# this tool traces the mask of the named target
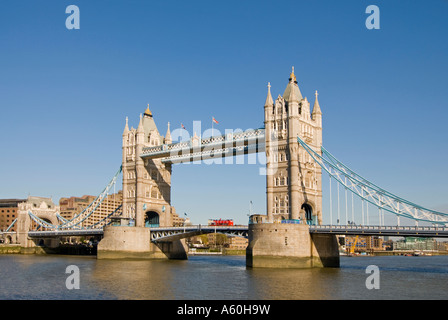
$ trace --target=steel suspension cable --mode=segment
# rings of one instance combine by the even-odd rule
[[[298,137],[298,142],[319,165],[340,184],[344,185],[352,192],[367,202],[367,220],[369,220],[368,211],[368,202],[377,207],[389,212],[415,220],[427,221],[434,223],[444,224],[448,223],[448,214],[439,212],[422,207],[395,195],[379,187],[357,174],[339,161],[322,147],[322,155],[321,156]],[[341,179],[341,175],[347,178],[345,180]],[[323,154],[330,159],[323,158]],[[358,188],[362,189],[359,192]]]

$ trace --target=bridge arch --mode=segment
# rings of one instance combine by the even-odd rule
[[[305,220],[307,224],[312,224],[314,221],[313,210],[313,206],[310,202],[306,202],[302,204],[301,208],[303,211],[303,217]]]
[[[145,227],[159,227],[160,225],[160,215],[157,211],[153,210],[147,210],[145,214]]]
[[[55,214],[51,214],[46,212],[36,212],[35,215],[37,217],[45,222],[49,224],[55,225],[59,225],[59,222]],[[39,229],[40,225],[36,222],[32,220],[31,221],[29,230],[35,230]]]
[[[13,243],[13,239],[11,235],[6,235],[4,238],[4,243],[7,244],[11,244]]]

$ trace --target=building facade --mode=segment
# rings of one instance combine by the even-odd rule
[[[11,226],[11,225],[18,216],[18,204],[27,200],[25,199],[0,199],[0,231],[6,231],[10,227],[9,231],[14,232],[17,230],[17,226],[15,224]]]
[[[394,247],[393,245],[394,250],[423,250],[421,251],[427,250],[432,251],[439,250],[439,248],[438,244],[436,240],[432,238],[425,238],[409,237],[405,237],[403,240],[394,242]]]
[[[375,236],[342,236],[344,239],[345,248],[347,252],[352,252],[350,251],[359,252],[383,251],[386,250],[384,241],[383,237]]]
[[[96,209],[94,214],[88,217],[82,222],[80,224],[81,227],[95,226],[96,225],[101,226],[102,221],[103,221],[123,203],[122,191],[118,192],[113,194],[108,195]],[[70,220],[87,208],[96,198],[96,196],[89,195],[85,195],[80,197],[61,198],[59,202],[60,210],[61,210],[60,215],[65,219]]]

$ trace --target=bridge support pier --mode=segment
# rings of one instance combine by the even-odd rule
[[[304,224],[289,224],[267,223],[249,225],[249,244],[246,251],[246,266],[255,268],[257,267],[272,268],[300,268],[323,267],[339,267],[339,254],[336,236],[332,235],[311,235],[309,232],[309,226]]]
[[[155,244],[151,242],[150,229],[145,227],[115,226],[108,226],[104,228],[104,234],[103,239],[99,242],[97,250],[97,259],[187,259],[187,249],[184,240],[178,240],[170,242]]]

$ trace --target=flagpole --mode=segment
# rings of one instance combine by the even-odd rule
[[[213,138],[213,133],[214,135],[213,129],[213,125],[214,127],[213,122],[214,124],[213,118],[212,116],[212,140]]]

